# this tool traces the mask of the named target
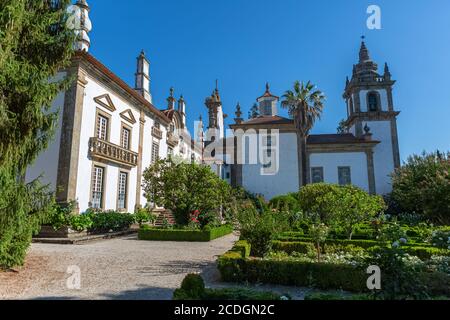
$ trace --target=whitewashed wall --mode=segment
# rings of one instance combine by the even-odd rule
[[[96,118],[96,112],[97,108],[111,115],[109,137],[109,141],[120,146],[120,140],[122,121],[132,128],[131,143],[131,150],[137,153],[139,141],[139,123],[140,113],[138,109],[115,94],[110,89],[88,76],[87,79],[88,83],[85,89],[85,93],[80,141],[79,167],[77,181],[77,198],[80,208],[80,212],[84,212],[89,207],[91,186],[92,170],[93,163],[88,157],[88,150],[89,139],[95,136]],[[109,163],[106,170],[105,191],[105,210],[113,210],[117,209],[117,195],[119,166]],[[133,168],[129,171],[128,192],[128,211],[134,211],[136,192],[137,168]],[[94,98],[104,94],[109,94],[117,110],[113,113],[94,102]],[[129,109],[132,110],[134,116],[137,121],[135,124],[131,124],[120,117],[120,113]]]
[[[392,192],[392,187],[390,175],[394,172],[395,168],[394,164],[392,140],[391,135],[391,125],[390,121],[375,121],[367,123],[371,130],[374,139],[382,142],[375,147],[374,154],[375,177],[376,181],[376,190],[378,194],[386,194]]]
[[[33,164],[27,168],[26,177],[26,181],[30,182],[41,176],[41,182],[44,184],[49,185],[52,191],[56,191],[57,175],[58,171],[59,155],[61,137],[62,117],[64,110],[65,92],[60,92],[53,102],[50,112],[58,112],[59,115],[54,137],[46,150],[42,152]],[[65,73],[60,73],[56,78],[57,82],[65,77]]]
[[[296,133],[281,133],[279,141],[280,146],[279,153],[279,172],[275,175],[261,175],[261,169],[264,167],[260,164],[254,165],[243,165],[242,174],[242,181],[243,187],[252,193],[261,194],[268,200],[279,195],[298,191],[299,187],[298,180],[298,163]],[[246,147],[246,158],[248,158],[248,150]]]
[[[352,153],[319,153],[311,154],[310,159],[310,164],[311,168],[316,167],[323,167],[324,173],[324,182],[338,184],[339,182],[338,167],[351,167],[351,176],[352,184],[357,186],[369,192],[367,161],[366,154],[361,152],[354,152]]]

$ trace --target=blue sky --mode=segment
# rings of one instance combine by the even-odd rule
[[[338,1],[322,0],[310,1],[290,0],[132,0],[126,1],[90,0],[92,25],[91,53],[133,87],[136,57],[143,48],[151,62],[152,92],[157,108],[165,108],[170,86],[174,86],[176,95],[184,94],[186,101],[190,129],[201,113],[205,119],[207,114],[204,100],[213,90],[218,78],[225,111],[232,120],[237,102],[241,103],[245,115],[255,101],[264,91],[266,82],[270,81],[273,94],[282,95],[297,80],[311,80],[328,96],[322,120],[315,127],[312,133],[335,133],[339,120],[346,116],[345,105],[342,96],[346,77],[351,75],[352,65],[357,62],[361,34],[365,36],[372,58],[381,66],[388,61],[393,77],[397,82],[394,91],[394,106],[403,113],[399,116],[399,135],[402,159],[413,153],[438,149],[450,150],[450,1],[446,0],[389,0],[342,0]],[[372,4],[380,5],[382,12],[382,30],[367,30],[367,7]]]

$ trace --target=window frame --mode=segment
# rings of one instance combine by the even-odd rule
[[[155,140],[152,141],[151,156],[151,162],[152,164],[157,162],[160,158],[160,142]],[[154,151],[155,145],[157,148],[158,153],[156,157],[155,158],[155,153]]]
[[[89,202],[90,204],[89,206],[95,209],[99,209],[103,210],[105,209],[106,197],[106,190],[107,182],[106,184],[107,172],[107,166],[104,165],[96,162],[93,162],[91,171],[90,190]],[[94,192],[98,192],[99,191],[94,191],[94,176],[96,171],[95,170],[97,169],[102,169],[101,193],[100,206],[99,208],[94,207],[93,194]]]
[[[367,93],[367,111],[370,112],[377,112],[381,111],[381,100],[380,93],[377,91],[371,91]],[[375,110],[371,109],[371,97],[375,97],[376,103],[376,108]]]
[[[121,126],[120,141],[120,146],[125,149],[127,150],[131,150],[132,148],[132,127],[122,122]],[[128,138],[128,147],[126,148],[123,146],[124,130],[127,130],[129,135]]]
[[[129,188],[130,172],[125,170],[120,169],[122,170],[119,170],[118,178],[117,197],[117,203],[116,205],[117,211],[122,212],[126,212],[128,209],[129,192]],[[125,192],[124,207],[120,208],[119,204],[120,202],[120,198],[121,192],[120,194],[121,186],[121,177],[123,174],[126,175],[125,188]]]
[[[324,167],[320,167],[316,166],[318,167],[311,167],[311,182],[312,184],[323,183],[325,182],[324,171]],[[321,176],[321,181],[317,182],[314,181],[314,171],[316,170],[320,170]]]
[[[352,173],[351,166],[339,166],[338,169],[338,184],[342,186],[351,185],[352,185]],[[343,169],[348,169],[349,175],[349,182],[347,183],[342,183],[341,178],[341,170],[345,170]]]
[[[97,108],[96,112],[94,128],[94,137],[95,137],[101,140],[109,142],[110,141],[111,121],[112,115],[98,108]],[[107,120],[106,133],[106,139],[102,139],[98,136],[99,128],[99,117],[103,117]]]

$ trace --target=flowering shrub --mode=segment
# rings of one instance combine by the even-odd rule
[[[442,231],[438,230],[440,231],[435,231],[432,233],[432,237],[431,242],[434,247],[442,248],[450,250],[450,231]]]
[[[441,272],[450,275],[450,257],[442,256],[434,256],[427,262],[426,266],[429,271]]]

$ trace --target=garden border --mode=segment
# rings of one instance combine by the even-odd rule
[[[188,230],[172,229],[150,228],[141,228],[138,233],[138,239],[146,241],[159,241],[202,242],[208,242],[225,236],[233,233],[233,227],[230,225],[223,225],[223,226],[207,229],[209,230]]]

